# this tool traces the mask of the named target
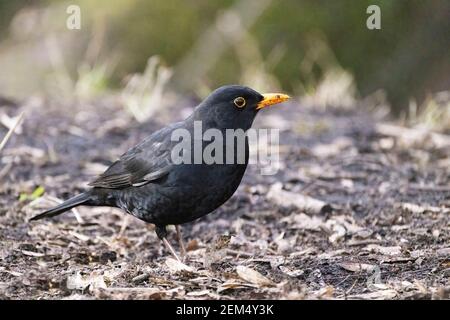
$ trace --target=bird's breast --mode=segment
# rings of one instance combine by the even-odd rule
[[[137,197],[137,201],[139,201],[139,208],[131,212],[135,215],[140,214],[138,217],[149,222],[165,225],[170,224],[180,224],[192,221],[211,212],[219,207],[231,197],[238,187],[245,171],[246,165],[181,165],[174,168],[164,181],[159,184],[149,184],[140,189],[141,196]],[[133,197],[137,194],[133,192]]]

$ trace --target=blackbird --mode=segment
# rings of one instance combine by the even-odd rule
[[[248,163],[248,139],[245,137],[245,154],[244,161],[236,161],[239,151],[235,145],[232,149],[227,148],[228,140],[222,145],[224,153],[233,152],[233,161],[211,163],[188,161],[174,163],[172,151],[179,140],[172,138],[177,129],[194,135],[195,123],[201,123],[203,131],[214,129],[223,133],[228,129],[248,131],[260,109],[285,101],[290,97],[284,94],[261,94],[251,88],[235,85],[219,87],[199,104],[188,118],[183,121],[169,125],[155,132],[125,153],[102,174],[89,184],[92,188],[71,198],[59,205],[32,218],[34,220],[58,215],[79,205],[90,206],[104,206],[117,207],[142,220],[155,225],[156,234],[178,261],[179,258],[166,238],[167,234],[166,225],[175,225],[183,256],[185,252],[179,225],[196,219],[208,214],[219,207],[233,195],[240,183]],[[201,141],[201,153],[207,146],[207,141]],[[187,146],[194,149],[195,137]],[[190,158],[194,158],[196,152],[192,152]]]

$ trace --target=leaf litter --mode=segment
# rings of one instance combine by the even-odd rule
[[[7,299],[342,299],[448,299],[450,270],[450,222],[450,176],[448,172],[450,137],[447,133],[435,133],[404,127],[356,110],[313,110],[291,103],[260,116],[255,125],[265,128],[272,116],[281,119],[287,124],[281,132],[280,159],[284,168],[273,176],[260,176],[258,166],[250,166],[237,193],[215,213],[182,227],[187,246],[186,260],[181,263],[171,258],[154,233],[154,228],[115,209],[81,207],[62,216],[29,224],[27,218],[82,190],[93,175],[99,173],[126,149],[163,125],[166,119],[179,120],[182,112],[167,109],[160,117],[156,114],[144,125],[127,118],[118,102],[98,100],[95,110],[84,109],[81,104],[71,106],[72,113],[63,112],[67,107],[43,102],[26,111],[27,116],[2,150],[0,168],[0,298]],[[297,129],[301,124],[324,122],[330,124],[322,130],[309,133]],[[174,229],[170,229],[169,241],[177,246]],[[10,128],[0,126],[0,137],[4,137]],[[16,109],[6,106],[8,115],[18,114]]]

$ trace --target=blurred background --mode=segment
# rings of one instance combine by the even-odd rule
[[[175,92],[202,98],[211,90],[223,84],[234,83],[249,85],[260,91],[282,90],[301,97],[303,103],[325,108],[329,107],[382,106],[396,116],[448,132],[450,124],[450,0],[358,0],[287,0],[283,1],[265,0],[124,0],[108,1],[2,0],[0,6],[0,96],[12,99],[26,99],[34,95],[43,95],[56,99],[91,99],[104,95],[117,94],[125,106],[140,121],[152,115],[152,110],[143,112],[142,106],[159,105],[172,100],[165,98]],[[70,30],[66,28],[67,7],[74,4],[81,7],[81,30]],[[373,3],[381,7],[381,30],[368,30],[366,8]]]

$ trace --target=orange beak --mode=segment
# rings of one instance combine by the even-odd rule
[[[257,110],[286,101],[287,100],[291,97],[285,94],[277,93],[265,93],[267,94],[263,94],[263,100],[258,103],[256,108]]]

